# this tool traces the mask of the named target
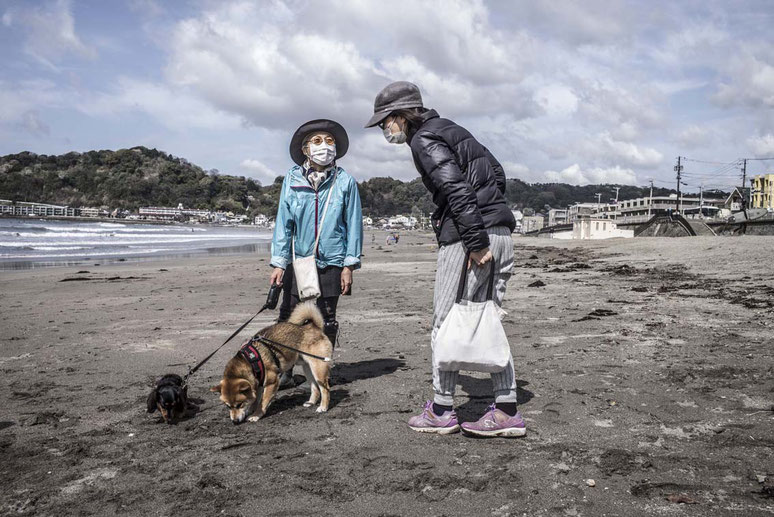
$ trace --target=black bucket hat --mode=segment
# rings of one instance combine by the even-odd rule
[[[380,91],[375,100],[374,105],[374,114],[365,126],[367,128],[375,126],[390,115],[391,112],[400,109],[423,107],[422,97],[419,89],[415,84],[405,81],[398,81],[390,84]]]
[[[302,166],[307,158],[302,151],[302,145],[306,137],[311,134],[319,132],[326,132],[332,135],[335,140],[336,150],[336,155],[335,159],[338,160],[346,154],[349,144],[347,132],[342,125],[334,121],[327,119],[315,119],[307,122],[303,124],[296,130],[291,139],[289,149],[292,160],[297,164]]]

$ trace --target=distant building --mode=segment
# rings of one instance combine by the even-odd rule
[[[263,226],[267,226],[269,222],[269,218],[264,214],[259,214],[255,216],[254,220],[254,224],[256,225]]]
[[[576,203],[568,208],[567,213],[567,222],[572,222],[579,219],[584,216],[589,216],[593,215],[597,213],[598,205],[597,203]]]
[[[362,225],[368,227],[373,226],[373,219],[370,217],[366,216],[362,218]]]
[[[522,225],[522,233],[527,233],[539,230],[543,228],[545,220],[542,215],[536,215],[532,216],[524,216],[521,221]]]
[[[143,207],[139,208],[139,215],[142,217],[149,217],[157,219],[166,219],[170,220],[175,219],[180,219],[186,217],[210,218],[211,214],[210,210],[192,209],[185,209],[181,203],[177,208],[165,207]]]
[[[717,208],[722,208],[727,200],[716,198],[681,197],[678,204],[677,194],[667,196],[656,196],[619,201],[617,221],[621,223],[640,223],[648,221],[653,215],[663,215],[675,211],[686,212],[700,212],[706,215],[717,212]]]
[[[14,202],[10,200],[0,200],[0,215],[13,216],[40,216],[44,217],[48,216],[73,217],[79,215],[79,210],[68,206],[63,206],[39,203],[27,202]]]
[[[760,175],[754,176],[752,180],[752,197],[751,208],[767,209],[770,211],[774,210],[774,174],[764,174]]]
[[[538,236],[556,239],[589,240],[593,240],[615,238],[632,238],[634,235],[634,230],[617,229],[617,223],[607,218],[593,218],[584,218],[574,221],[572,229],[548,233],[542,233]]]
[[[99,208],[91,207],[80,207],[79,212],[80,212],[80,216],[85,217],[93,217],[95,218],[100,216],[100,210]]]
[[[568,221],[568,209],[550,209],[548,212],[548,227],[553,226],[561,224],[566,224]]]
[[[732,212],[735,212],[743,210],[743,202],[746,196],[747,189],[734,188],[734,189],[731,193],[726,199],[724,203],[724,208]]]
[[[418,221],[415,217],[411,216],[396,215],[396,216],[389,218],[388,221],[387,226],[391,228],[399,227],[408,228],[413,228],[416,226]]]

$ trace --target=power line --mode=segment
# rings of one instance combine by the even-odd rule
[[[708,164],[725,165],[727,165],[732,163],[736,163],[739,161],[735,162],[725,162],[709,161],[701,160],[686,158],[684,156],[683,160],[692,162]]]

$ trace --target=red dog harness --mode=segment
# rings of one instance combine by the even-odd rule
[[[263,386],[265,378],[265,367],[262,358],[258,351],[253,345],[253,340],[246,342],[239,351],[239,353],[250,365],[254,375],[258,381],[258,385]]]
[[[261,356],[254,344],[257,341],[261,342],[263,338],[257,337],[252,339],[242,346],[239,353],[250,365],[259,385],[263,386],[265,378],[265,366]],[[266,348],[274,361],[277,369],[281,371],[281,364],[278,358],[272,349],[267,346]]]

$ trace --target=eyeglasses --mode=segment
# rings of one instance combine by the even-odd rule
[[[320,135],[316,135],[309,139],[309,142],[315,145],[320,145],[324,142],[330,145],[335,145],[335,139],[329,135],[324,137]]]

